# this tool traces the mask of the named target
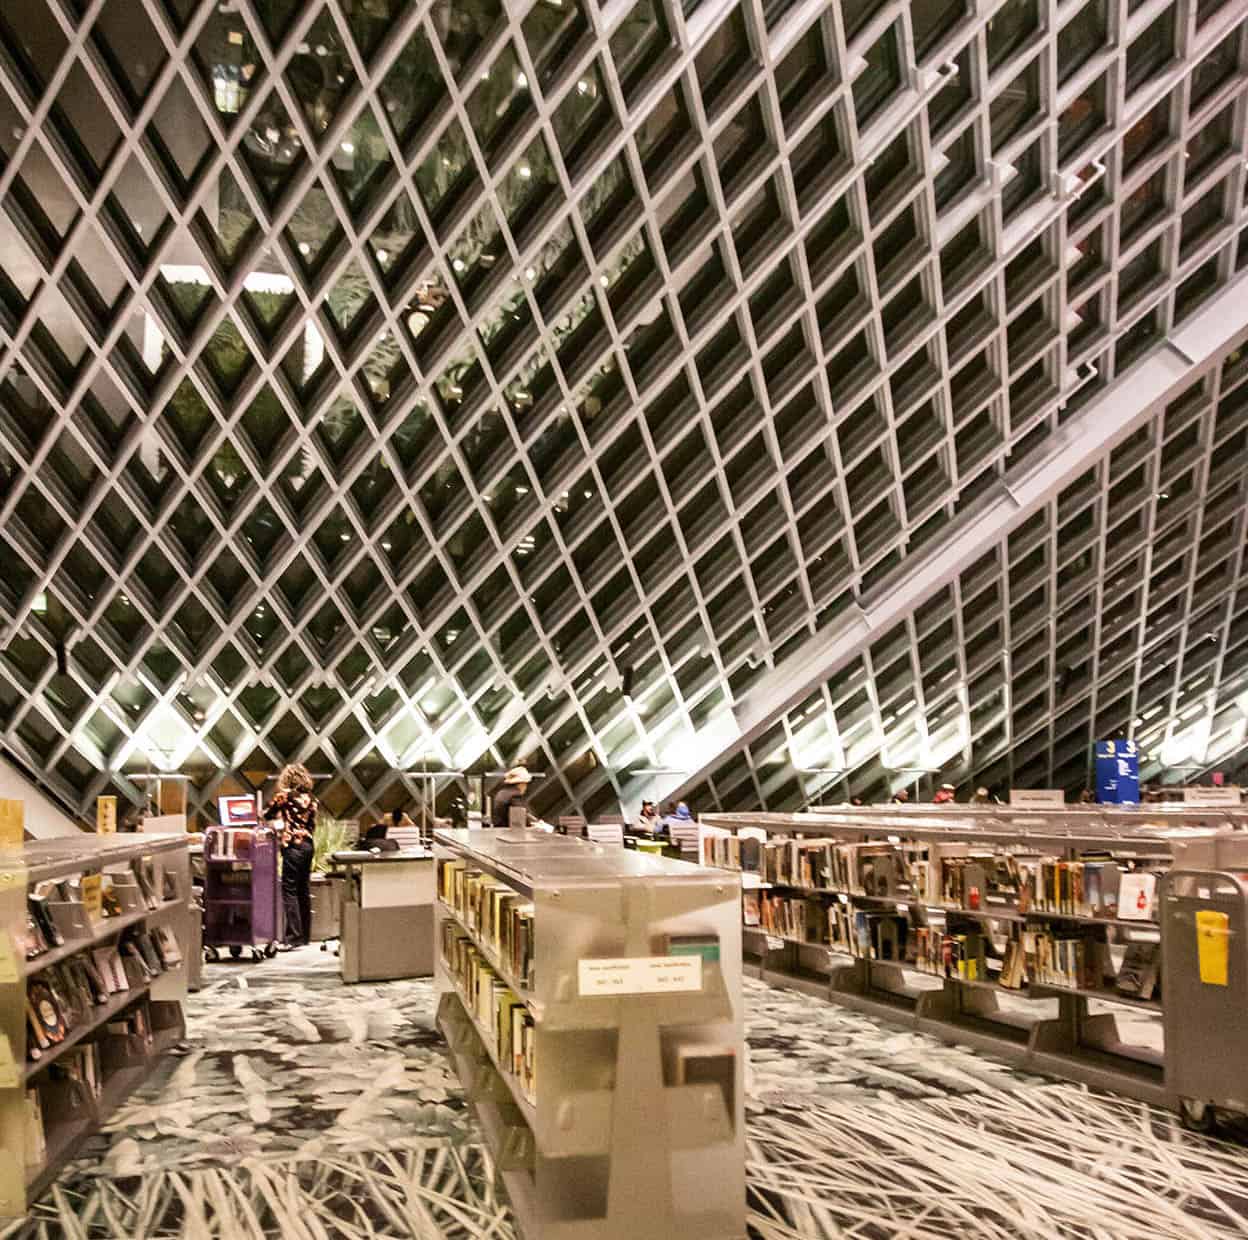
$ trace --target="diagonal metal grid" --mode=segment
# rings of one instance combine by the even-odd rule
[[[862,657],[714,771],[692,795],[705,807],[781,809],[849,799],[883,800],[900,788],[918,785],[927,795],[946,780],[964,788],[1059,787],[1073,793],[1090,786],[1093,741],[1131,737],[1140,744],[1142,779],[1183,780],[1221,767],[1234,781],[1248,772],[1248,583],[1243,555],[1248,533],[1248,351],[1237,349],[1207,376],[1189,385],[1159,414],[1066,486],[1048,505],[899,624],[879,637]]]
[[[903,565],[1248,264],[1245,205],[1246,21],[1235,0],[964,0],[639,4],[252,0],[13,0],[0,15],[0,449],[3,453],[4,746],[81,808],[140,769],[187,770],[200,807],[237,771],[252,781],[292,757],[334,776],[323,793],[334,812],[376,812],[424,794],[416,769],[488,771],[521,760],[549,773],[537,808],[608,809],[631,769],[677,765],[757,678]]]

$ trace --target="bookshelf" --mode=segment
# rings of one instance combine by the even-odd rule
[[[745,1237],[740,884],[735,876],[583,839],[531,830],[440,830],[435,833],[438,1026],[487,1139],[524,1240],[732,1240]]]
[[[973,1045],[1026,1067],[1173,1106],[1162,1039],[1160,892],[1169,865],[1215,833],[1228,834],[1224,823],[1203,813],[1119,814],[1002,809],[998,814],[857,811],[795,814],[713,814],[702,816],[701,860],[708,865],[743,870],[743,935],[747,967],[768,983],[794,988],[921,1030],[947,1041]],[[1145,908],[1134,908],[1139,888],[1146,892]]]
[[[185,1033],[182,1005],[187,989],[191,928],[189,859],[185,835],[82,835],[28,843],[0,853],[0,1144],[20,1154],[0,1167],[0,1217],[19,1216],[44,1192],[68,1162]]]

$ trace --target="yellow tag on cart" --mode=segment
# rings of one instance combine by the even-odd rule
[[[1210,910],[1199,910],[1195,914],[1200,981],[1204,984],[1222,986],[1228,986],[1229,934],[1229,918],[1226,913]]]

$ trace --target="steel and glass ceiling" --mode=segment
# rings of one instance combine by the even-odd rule
[[[336,812],[387,809],[427,785],[411,770],[491,771],[520,759],[548,773],[537,804],[603,811],[650,772],[692,772],[742,743],[751,694],[878,591],[903,589],[911,566],[977,518],[987,494],[1060,441],[1069,421],[1107,401],[1203,307],[1232,296],[1248,255],[1245,221],[1245,14],[1238,0],[846,0],[842,3],[364,0],[8,0],[0,11],[0,408],[4,746],[79,805],[143,769],[187,770],[203,803],[226,771],[255,780],[291,757],[334,776],[321,790]],[[875,738],[861,763],[865,787],[891,762],[878,675],[908,658],[917,702],[931,632],[959,669],[966,735],[975,737],[971,642],[961,586],[907,618],[877,670],[873,637],[860,681]],[[1119,486],[1146,504],[1169,460],[1164,420],[1150,433],[1151,473],[1087,461],[1102,518]],[[1155,684],[1140,636],[1131,710],[1175,712],[1182,683]],[[986,562],[1004,616],[1031,599],[1014,592],[1015,532]],[[821,694],[845,764],[860,720],[835,682]],[[1051,777],[1068,769],[1068,728],[1055,721],[1042,758]],[[1035,719],[1021,726],[1004,664],[1008,744],[1034,745]],[[772,758],[755,741],[729,762],[753,778]],[[1210,412],[1233,398],[1233,383],[1201,376]],[[1228,622],[1214,673],[1229,681],[1237,666]],[[992,734],[979,754],[966,743],[971,769],[1001,760]],[[1111,603],[1100,587],[1085,602],[1105,624]],[[1042,760],[1027,747],[1012,760],[1029,773]],[[1104,522],[1090,544],[1106,564]]]

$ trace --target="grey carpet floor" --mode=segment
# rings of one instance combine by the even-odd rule
[[[334,957],[312,948],[256,966],[210,965],[204,990],[190,1000],[188,1047],[133,1096],[25,1220],[0,1230],[0,1237],[27,1238],[244,1240],[403,1237],[510,1240],[515,1234],[486,1149],[433,1028],[434,990],[427,980],[344,987]],[[751,1235],[758,1240],[984,1238],[1079,1237],[1091,1240],[1248,1236],[1248,1148],[1185,1133],[1170,1115],[1144,1105],[1020,1073],[984,1055],[896,1029],[829,1003],[747,982],[747,1166]]]

